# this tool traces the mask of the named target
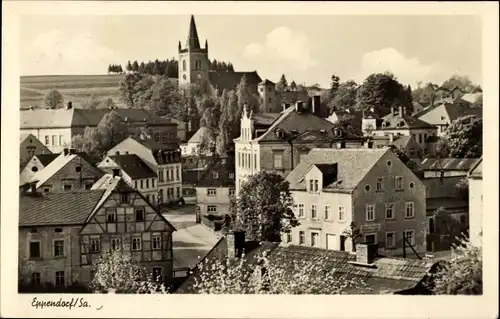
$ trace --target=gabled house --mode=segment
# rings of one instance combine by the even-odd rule
[[[35,286],[47,283],[60,287],[68,286],[75,282],[88,286],[92,278],[93,269],[101,253],[118,248],[131,253],[133,258],[139,262],[167,285],[171,284],[173,259],[172,252],[172,233],[175,229],[141,194],[129,186],[122,178],[106,174],[91,189],[80,192],[50,193],[23,193],[20,198],[19,229],[19,257],[26,282]]]
[[[238,194],[241,183],[248,177],[261,171],[275,171],[285,176],[298,165],[301,159],[305,157],[312,148],[357,148],[362,146],[364,137],[350,135],[348,132],[344,132],[333,123],[317,115],[317,111],[320,104],[319,96],[317,96],[306,103],[301,101],[277,114],[254,114],[244,109],[241,120],[241,131],[240,137],[234,139],[236,158],[236,194]]]
[[[469,231],[470,241],[474,244],[480,246],[482,245],[482,234],[483,197],[483,184],[482,182],[483,160],[481,157],[471,169],[468,174],[469,192]]]
[[[235,179],[234,154],[230,154],[225,156],[221,156],[215,159],[208,167],[201,176],[199,180],[195,185],[196,191],[197,215],[200,219],[209,215],[224,217],[224,215],[229,214],[231,200],[234,199],[235,193]]]
[[[52,152],[44,145],[32,134],[21,134],[20,139],[20,164],[21,168],[25,166],[28,161],[36,154],[52,154]]]
[[[204,155],[209,155],[212,153],[211,150],[212,145],[207,144],[210,140],[210,136],[215,133],[210,128],[206,127],[200,127],[192,137],[190,138],[188,142],[180,145],[181,149],[182,156],[199,155],[203,154]],[[206,147],[202,150],[202,146]]]
[[[364,282],[364,285],[360,284],[344,288],[343,294],[374,294],[425,295],[430,293],[426,285],[432,281],[432,275],[436,270],[437,262],[430,260],[422,260],[407,258],[388,257],[379,254],[376,245],[358,244],[355,254],[345,251],[336,251],[291,244],[265,242],[257,243],[245,240],[245,233],[233,232],[221,238],[211,251],[200,261],[209,265],[214,262],[239,262],[242,258],[248,267],[260,266],[259,257],[265,254],[269,264],[278,264],[283,267],[283,276],[293,282],[296,272],[293,265],[299,260],[313,263],[320,259],[326,262],[308,275],[322,277],[326,276],[338,276],[339,280],[350,279],[356,282]],[[194,283],[201,278],[201,271],[197,266],[175,292],[182,294],[199,292]]]
[[[414,136],[396,135],[391,134],[387,136],[373,136],[368,139],[366,143],[372,143],[372,148],[381,148],[393,145],[397,148],[404,151],[409,157],[415,159],[419,159],[423,157],[424,153],[420,146],[415,139]]]
[[[157,173],[149,167],[135,154],[126,154],[122,155],[115,155],[107,156],[103,161],[98,164],[98,168],[107,173],[112,174],[118,170],[119,170],[119,174],[126,182],[137,190],[149,201],[154,205],[158,205],[158,192]]]
[[[157,197],[159,203],[177,202],[182,196],[182,166],[180,149],[178,143],[170,143],[166,144],[158,142],[152,139],[129,137],[122,141],[107,152],[107,156],[118,155],[137,155],[152,171],[157,173]]]
[[[437,127],[438,129],[437,136],[443,136],[446,130],[451,123],[457,119],[464,116],[470,115],[474,115],[478,117],[482,117],[482,108],[472,108],[461,105],[454,103],[443,103],[441,104],[437,104],[422,111],[422,112],[415,114],[418,119],[424,121]]]
[[[46,193],[51,192],[57,193],[60,192],[67,192],[89,190],[96,181],[103,176],[103,172],[95,166],[98,164],[86,153],[78,152],[72,149],[65,149],[62,153],[41,170],[37,171],[29,182],[35,184],[37,190],[41,190]]]
[[[55,154],[49,153],[51,154],[37,154],[30,158],[24,166],[21,171],[20,176],[20,185],[23,185],[29,182],[34,176],[37,172],[42,170],[48,165],[55,159],[61,155],[59,154]]]
[[[378,244],[385,255],[408,255],[416,252],[422,256],[426,249],[425,238],[426,205],[424,184],[389,148],[375,149],[359,148],[361,149],[313,149],[287,177],[294,202],[294,211],[299,220],[300,225],[292,229],[291,233],[283,235],[282,241],[286,243],[309,246],[332,250],[351,251],[353,246],[348,234],[352,231],[351,222],[361,237],[356,241]]]

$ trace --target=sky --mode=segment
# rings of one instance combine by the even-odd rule
[[[317,83],[324,87],[328,87],[332,74],[339,76],[341,81],[352,80],[361,83],[369,74],[388,71],[393,73],[401,83],[413,86],[431,81],[440,84],[454,74],[467,75],[474,83],[482,84],[482,22],[479,16],[426,15],[416,16],[269,16],[195,15],[201,45],[208,39],[209,58],[232,62],[236,71],[250,71],[257,70],[260,76],[275,82],[284,74],[289,82],[304,83],[311,85]],[[21,75],[82,74],[104,74],[109,64],[125,64],[129,60],[145,61],[177,57],[177,47],[179,39],[184,47],[190,20],[190,15],[141,16],[105,15],[69,16],[59,15],[39,15],[20,18],[20,51]]]

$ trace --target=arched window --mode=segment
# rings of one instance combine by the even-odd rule
[[[187,61],[183,60],[182,65],[183,71],[186,71],[186,62]]]

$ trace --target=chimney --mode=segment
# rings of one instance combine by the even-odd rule
[[[64,148],[63,150],[64,156],[70,155],[69,154],[69,148]]]
[[[295,110],[298,114],[299,113],[303,111],[303,101],[297,101],[295,106]]]
[[[120,169],[113,169],[112,171],[113,173],[113,177],[119,177],[120,175]]]
[[[404,110],[402,106],[399,106],[399,115],[400,117],[404,115]]]
[[[245,246],[245,232],[243,231],[231,231],[226,235],[227,253],[228,259],[232,260],[233,259],[241,257],[244,252]]]
[[[394,116],[394,111],[395,111],[393,106],[392,108],[391,106],[391,115]]]
[[[314,114],[316,114],[318,113],[320,109],[320,105],[321,101],[320,100],[320,96],[318,95],[314,95],[313,98],[312,109]]]
[[[357,264],[368,265],[372,264],[378,252],[378,244],[374,244],[362,243],[356,245],[356,262]]]
[[[72,103],[70,100],[67,104],[66,110],[67,109],[68,110],[72,109]]]

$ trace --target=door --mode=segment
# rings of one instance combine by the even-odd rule
[[[370,235],[365,235],[365,243],[368,244],[375,244],[376,242],[376,235],[374,234],[368,234]]]
[[[336,250],[338,246],[336,238],[337,237],[333,234],[326,234],[326,249],[331,250]]]
[[[346,237],[341,235],[340,238],[340,251],[345,251],[345,245]]]

